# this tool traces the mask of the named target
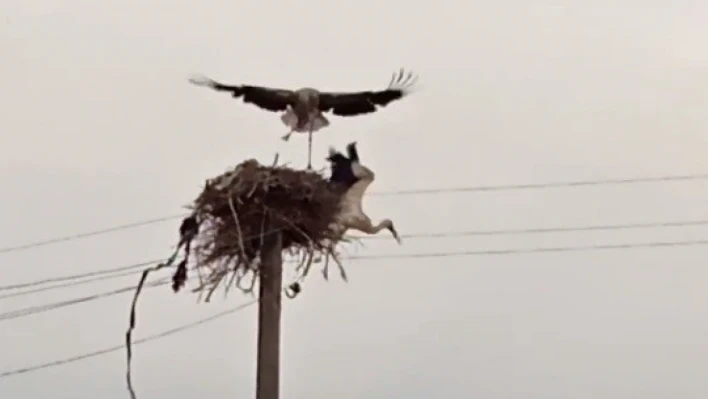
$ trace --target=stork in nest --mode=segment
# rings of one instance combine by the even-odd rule
[[[384,229],[388,229],[397,241],[401,242],[393,222],[389,219],[383,219],[377,224],[373,224],[371,220],[363,211],[362,200],[368,186],[374,181],[375,175],[369,168],[361,165],[356,147],[356,142],[352,142],[346,146],[348,157],[330,148],[328,160],[332,168],[330,183],[342,187],[345,191],[342,199],[341,210],[336,219],[337,227],[341,235],[351,228],[369,234],[376,234]]]
[[[301,133],[308,133],[308,169],[312,169],[311,163],[312,143],[312,134],[330,124],[328,120],[322,113],[331,111],[334,115],[345,116],[352,116],[370,113],[377,111],[378,107],[382,107],[409,94],[411,88],[417,79],[411,72],[406,74],[402,68],[398,73],[394,73],[387,89],[376,91],[342,92],[323,92],[313,88],[304,88],[293,90],[250,85],[230,85],[218,82],[205,76],[194,76],[188,80],[193,84],[231,93],[234,98],[243,98],[243,102],[254,104],[262,109],[274,112],[286,111],[281,115],[281,121],[291,130],[281,138],[286,142],[294,132]]]

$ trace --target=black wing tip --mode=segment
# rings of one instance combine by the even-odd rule
[[[418,75],[411,70],[406,71],[404,68],[400,68],[398,72],[394,72],[390,82],[387,89],[390,91],[398,92],[402,95],[408,94],[413,86],[414,86],[418,79]]]
[[[358,151],[356,147],[357,143],[358,142],[355,141],[351,142],[346,146],[349,157],[350,160],[354,162],[358,162],[359,158]]]

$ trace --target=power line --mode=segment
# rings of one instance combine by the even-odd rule
[[[131,229],[143,226],[176,219],[184,216],[184,213],[155,218],[147,219],[130,223],[81,233],[53,238],[15,246],[0,248],[0,254],[12,252],[39,247],[56,243],[75,240],[118,231]]]
[[[44,279],[23,283],[1,286],[0,287],[0,291],[13,290],[15,289],[31,287],[48,283],[56,282],[69,281],[89,277],[97,276],[141,268],[154,263],[160,262],[161,259],[157,260],[154,260],[132,264],[115,268],[107,269],[96,271],[62,276]]]
[[[88,302],[133,291],[137,287],[133,286],[129,286],[122,288],[78,298],[41,305],[28,307],[16,310],[8,311],[0,314],[0,322],[39,313],[42,313],[60,308]],[[151,288],[168,284],[171,278],[167,277],[149,283],[145,285]]]
[[[453,237],[476,236],[537,234],[568,232],[602,231],[611,230],[628,230],[637,229],[660,228],[683,227],[708,225],[708,220],[688,220],[686,221],[654,222],[646,222],[622,224],[605,224],[577,226],[562,226],[542,228],[510,229],[482,230],[473,230],[454,232],[441,232],[406,234],[401,235],[402,238],[440,238]],[[390,237],[382,236],[357,236],[357,238],[370,239],[390,239]]]
[[[703,245],[708,245],[708,240],[658,242],[599,245],[568,247],[545,247],[522,249],[446,252],[400,255],[381,255],[349,257],[350,260],[384,259],[425,258],[486,255],[500,255],[547,252],[560,252],[627,249],[635,248],[668,247]],[[0,374],[0,378],[2,378],[75,362],[110,353],[123,349],[124,345],[118,345],[108,348],[33,366],[8,371]],[[254,300],[229,310],[224,311],[203,319],[134,341],[135,345],[165,337],[207,323],[243,309],[256,303],[259,300]]]
[[[642,177],[615,179],[580,180],[543,183],[509,184],[505,185],[483,185],[428,189],[413,189],[373,192],[369,195],[378,196],[391,196],[437,194],[449,193],[503,191],[516,190],[545,189],[567,187],[634,184],[658,182],[670,182],[700,180],[708,179],[708,174],[694,174],[690,175],[668,175],[656,177]],[[138,221],[131,223],[96,230],[13,246],[0,248],[0,254],[14,252],[62,242],[85,238],[117,231],[130,229],[138,227],[176,219],[188,215],[183,213]]]
[[[566,247],[542,247],[523,249],[514,249],[444,252],[415,254],[359,256],[345,258],[351,260],[431,258],[469,256],[527,254],[533,253],[564,252],[608,250],[621,250],[628,249],[708,245],[708,240],[695,240],[691,241],[655,242],[597,245]],[[108,348],[28,367],[6,371],[0,374],[0,378],[16,375],[75,362],[114,352],[123,349],[124,345],[118,345]],[[135,345],[162,338],[210,322],[241,310],[258,302],[258,300],[253,300],[237,307],[224,311],[203,319],[134,341]]]
[[[437,232],[404,234],[400,236],[405,239],[418,239],[423,238],[427,239],[478,236],[517,235],[597,231],[626,230],[658,228],[666,228],[699,226],[708,225],[708,220],[691,220],[659,222],[646,222],[619,224],[607,224],[587,225],[513,229],[470,230],[453,232]],[[24,291],[10,294],[0,295],[0,299],[21,296],[55,289],[68,287],[123,277],[139,273],[136,269],[161,262],[160,258],[150,261],[99,271],[52,278],[12,285],[0,286],[0,291],[31,287],[45,284],[50,282],[69,281],[92,276],[101,276],[91,279]],[[388,236],[384,235],[374,236],[357,236],[356,239],[371,240],[390,240]],[[102,274],[116,273],[103,277]],[[134,270],[123,273],[117,273],[126,270]]]
[[[606,185],[616,185],[646,183],[659,182],[668,182],[702,180],[708,179],[708,174],[693,174],[691,175],[668,175],[656,177],[643,177],[612,179],[580,180],[561,181],[557,182],[495,185],[464,186],[459,187],[428,189],[419,189],[391,191],[372,193],[372,195],[399,195],[422,194],[454,193],[465,192],[505,191],[514,190],[543,189],[567,187],[576,187]]]
[[[47,287],[35,288],[18,292],[14,292],[9,294],[0,295],[0,300],[5,299],[33,294],[62,288],[66,288],[90,283],[123,277],[134,276],[138,273],[135,271],[129,271],[127,272],[104,276],[100,276],[89,279],[78,281],[63,283],[50,286]]]
[[[451,251],[411,254],[370,255],[342,257],[341,260],[376,260],[399,259],[414,259],[459,257],[476,256],[492,256],[551,253],[586,252],[593,251],[661,248],[701,246],[708,245],[708,240],[691,240],[685,241],[646,242],[615,244],[604,244],[580,246],[537,247],[523,248]],[[134,285],[119,289],[83,297],[10,311],[0,314],[0,322],[8,320],[45,312],[64,307],[75,305],[129,292],[135,289]],[[169,283],[169,276],[147,284],[150,288],[164,285]]]
[[[111,347],[49,362],[27,367],[7,371],[0,374],[0,379],[52,367],[60,366],[118,351],[124,349],[125,345],[117,345]],[[133,345],[136,345],[162,338],[211,322],[242,310],[258,302],[258,300],[253,300],[225,311],[220,312],[208,317],[164,331],[160,333],[152,335],[133,341]]]
[[[457,251],[431,253],[411,254],[373,255],[356,256],[345,258],[351,260],[399,259],[424,258],[456,257],[471,256],[515,255],[522,254],[574,252],[580,252],[610,250],[623,250],[645,248],[661,248],[680,247],[701,246],[708,245],[708,240],[690,240],[688,241],[646,242],[640,243],[606,244],[579,246],[551,247],[543,247],[493,250]]]

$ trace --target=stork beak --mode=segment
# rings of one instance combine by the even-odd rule
[[[394,226],[392,224],[388,229],[399,244],[401,244],[401,240]]]

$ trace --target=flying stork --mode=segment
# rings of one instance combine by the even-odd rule
[[[376,234],[384,229],[388,229],[400,245],[401,241],[391,219],[383,219],[378,224],[374,225],[369,217],[364,212],[362,206],[363,195],[368,187],[374,180],[375,176],[373,172],[365,166],[361,165],[356,147],[356,141],[347,145],[347,157],[331,148],[327,160],[331,163],[332,173],[329,183],[337,183],[346,187],[346,191],[342,199],[341,210],[336,219],[341,236],[349,229],[354,229],[369,234]]]
[[[331,111],[334,115],[345,116],[352,116],[370,113],[377,111],[377,107],[382,107],[409,94],[412,86],[418,78],[410,72],[406,73],[401,69],[398,73],[394,73],[387,88],[379,91],[341,92],[323,92],[313,88],[304,88],[293,90],[250,85],[230,85],[218,82],[208,77],[201,75],[194,76],[189,79],[190,83],[201,86],[209,87],[215,90],[229,92],[235,98],[242,97],[244,102],[254,104],[262,109],[274,112],[286,111],[281,115],[281,121],[291,130],[281,138],[287,142],[293,132],[308,133],[308,169],[312,169],[311,163],[312,143],[312,133],[317,131],[331,124],[322,113]]]

